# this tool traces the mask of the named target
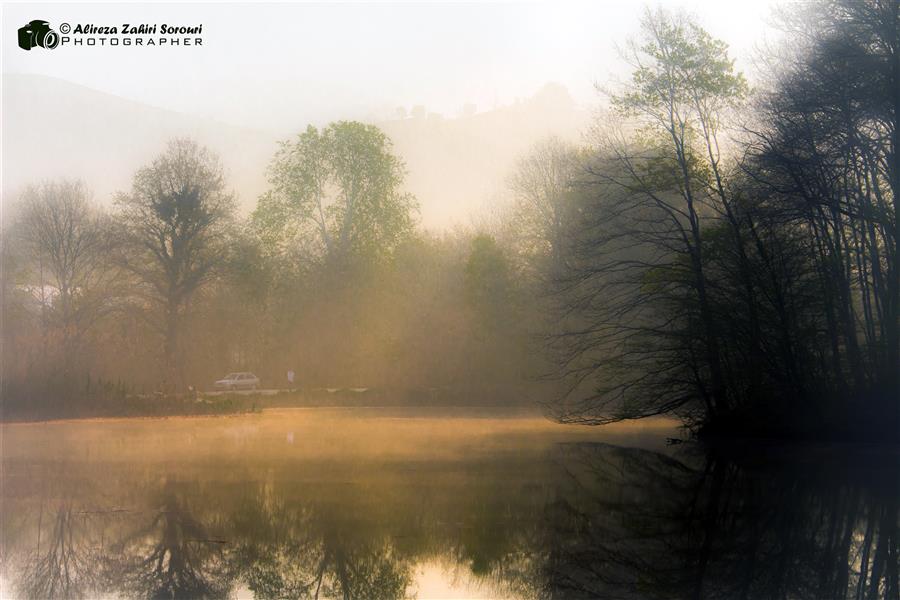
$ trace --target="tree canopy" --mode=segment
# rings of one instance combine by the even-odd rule
[[[319,130],[311,125],[293,140],[282,143],[269,168],[270,190],[261,198],[252,219],[267,243],[274,248],[301,247],[308,260],[329,262],[389,256],[412,231],[417,204],[414,197],[402,189],[405,170],[403,163],[392,151],[390,140],[377,127],[353,121],[339,121]]]

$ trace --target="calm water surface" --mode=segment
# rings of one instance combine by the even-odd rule
[[[538,416],[466,410],[360,409],[277,410],[238,417],[108,420],[2,426],[0,595],[4,598],[532,598],[898,598],[898,452],[874,448],[761,449],[708,453],[690,444],[666,446],[666,437],[677,433],[670,421],[598,429],[555,425]]]

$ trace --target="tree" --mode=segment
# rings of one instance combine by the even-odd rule
[[[733,72],[733,61],[728,58],[726,45],[686,18],[648,10],[642,22],[644,42],[633,55],[632,83],[623,93],[613,96],[614,103],[624,115],[638,116],[650,130],[663,136],[662,159],[670,163],[677,175],[673,186],[678,192],[673,203],[658,196],[651,186],[644,186],[642,192],[653,197],[653,202],[678,224],[690,266],[693,290],[696,294],[699,319],[705,344],[705,361],[710,372],[711,390],[704,395],[709,410],[714,411],[727,405],[725,378],[721,362],[714,316],[711,309],[701,241],[701,204],[709,200],[703,181],[704,167],[708,167],[716,177],[716,191],[727,208],[718,165],[719,160],[716,136],[719,126],[718,114],[720,107],[740,98],[746,89],[743,77]],[[709,161],[706,165],[696,151],[694,137],[701,130]]]
[[[845,396],[865,395],[877,389],[892,407],[894,424],[900,420],[900,381],[896,368],[900,354],[900,253],[900,210],[896,201],[900,180],[900,140],[897,123],[900,108],[900,9],[897,1],[855,1],[831,0],[813,14],[800,11],[785,16],[793,42],[777,66],[771,91],[761,96],[756,106],[763,125],[752,131],[752,160],[748,170],[761,188],[759,208],[783,230],[803,231],[807,240],[805,258],[814,271],[820,305],[811,306],[807,317],[824,335],[808,343],[823,348],[814,379],[828,381]]]
[[[728,59],[725,47],[688,20],[656,11],[645,16],[643,43],[632,46],[633,79],[612,98],[617,115],[634,119],[625,127],[603,129],[598,150],[588,168],[595,194],[582,209],[583,219],[558,293],[563,300],[563,333],[557,336],[562,374],[574,382],[560,412],[562,419],[598,423],[675,411],[706,430],[795,436],[896,437],[898,412],[896,292],[898,288],[895,171],[898,22],[898,3],[834,1],[823,19],[819,6],[793,33],[791,49],[774,71],[773,86],[756,97],[757,119],[741,155],[720,150],[730,111],[740,107],[747,87]],[[584,394],[588,381],[597,387]]]
[[[475,312],[479,330],[503,329],[511,315],[511,304],[513,300],[513,287],[509,263],[502,250],[494,238],[486,234],[480,234],[475,236],[471,243],[471,251],[465,264],[465,292],[469,304]]]
[[[583,171],[578,149],[556,137],[550,137],[536,144],[529,153],[519,159],[508,184],[515,196],[517,231],[522,240],[523,250],[532,263],[548,259],[551,275],[556,275],[562,267],[573,222],[577,210],[574,187]]]
[[[729,409],[732,399],[721,347],[719,317],[712,296],[710,267],[703,238],[704,222],[712,224],[732,209],[723,176],[718,139],[723,111],[739,101],[747,89],[742,76],[734,71],[726,46],[684,16],[648,10],[643,18],[641,43],[632,44],[629,59],[634,69],[630,82],[611,98],[618,117],[632,118],[633,136],[612,128],[600,134],[598,153],[588,171],[595,190],[595,203],[584,211],[583,228],[570,271],[562,287],[566,331],[560,333],[562,374],[572,380],[571,393],[593,378],[599,387],[581,401],[562,403],[562,418],[598,423],[625,417],[637,417],[677,409],[699,400],[709,416]]]
[[[320,131],[311,125],[292,142],[284,141],[269,167],[270,190],[261,198],[253,219],[263,238],[278,250],[286,251],[299,246],[308,260],[344,266],[354,259],[388,256],[411,231],[416,203],[414,197],[402,191],[404,168],[402,161],[392,153],[390,140],[377,127],[356,122],[342,121],[331,124]]]
[[[227,191],[223,171],[217,156],[189,139],[175,139],[169,143],[165,152],[136,173],[131,192],[118,197],[119,216],[122,224],[123,244],[121,264],[134,275],[139,285],[139,294],[149,312],[149,320],[162,335],[163,341],[162,355],[166,382],[170,385],[184,376],[179,368],[179,338],[186,310],[196,292],[217,275],[226,258],[226,242],[235,207],[234,197]]]
[[[77,348],[84,335],[95,323],[109,305],[107,297],[114,274],[107,259],[110,248],[110,239],[105,219],[90,203],[88,190],[82,182],[61,180],[29,187],[23,195],[21,218],[18,224],[18,234],[29,251],[28,266],[30,283],[38,296],[45,346],[50,335],[59,340],[59,347],[66,364],[77,355]]]

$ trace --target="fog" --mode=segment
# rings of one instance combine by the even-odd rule
[[[617,2],[221,4],[3,4],[0,164],[0,596],[30,598],[692,598],[899,599],[900,427],[900,0],[826,0],[780,3],[671,1],[660,6]]]
[[[8,26],[36,18],[73,24],[163,23],[204,24],[204,45],[186,53],[169,47],[140,52],[106,52],[101,49],[44,56],[6,51],[3,58],[3,73],[32,73],[56,77],[138,102],[278,134],[340,118],[378,120],[393,119],[395,107],[420,105],[449,117],[457,116],[466,103],[488,111],[531,95],[548,81],[557,81],[569,88],[579,103],[594,103],[593,83],[622,72],[614,45],[623,32],[636,30],[640,11],[630,2],[451,3],[432,3],[234,4],[218,6],[185,3],[161,5],[131,4],[121,6],[42,4],[38,16],[32,7],[6,3],[3,14]],[[747,61],[754,46],[763,39],[772,2],[746,3],[728,7],[715,2],[668,3],[698,14],[712,34],[726,40],[740,60]]]
[[[219,386],[283,390],[291,396],[266,403],[313,403],[340,389],[345,403],[543,403],[560,419],[595,424],[678,411],[688,424],[724,410],[758,414],[757,401],[805,395],[832,377],[842,404],[859,395],[875,398],[871,419],[891,406],[889,375],[898,355],[896,240],[896,175],[891,82],[892,6],[829,0],[835,6],[689,3],[639,8],[627,3],[384,4],[41,6],[41,19],[19,3],[3,7],[5,23],[22,23],[4,42],[2,107],[4,347],[7,394],[23,413],[92,414],[169,410],[147,399],[198,400],[195,411],[215,410],[195,396]],[[871,112],[840,103],[848,87]],[[826,148],[829,177],[814,162]],[[258,407],[253,398],[230,408]]]
[[[371,411],[282,411],[245,418],[117,421],[4,426],[4,527],[0,540],[5,556],[0,578],[4,591],[19,597],[104,597],[109,589],[130,597],[207,597],[266,598],[299,594],[313,599],[317,581],[324,597],[377,598],[651,598],[766,599],[787,594],[804,599],[855,597],[857,588],[881,599],[879,580],[891,581],[892,557],[881,540],[891,539],[897,491],[890,483],[897,459],[863,470],[852,459],[871,460],[871,456],[828,453],[802,454],[773,464],[729,456],[707,461],[697,454],[660,445],[665,427],[649,424],[601,430],[554,425],[542,419],[512,420],[487,413],[415,412],[415,419]]]
[[[18,196],[28,183],[58,177],[77,178],[89,183],[97,203],[110,207],[113,195],[128,188],[134,171],[149,160],[173,137],[189,136],[219,153],[243,215],[252,211],[266,187],[266,169],[280,142],[303,130],[309,122],[276,133],[153,107],[48,76],[15,74],[3,76],[3,174],[4,206],[13,210]],[[490,212],[493,205],[505,200],[505,178],[517,157],[543,136],[558,135],[576,141],[589,122],[590,110],[580,107],[560,84],[548,84],[517,103],[465,117],[441,118],[434,114],[375,122],[390,136],[399,155],[405,160],[408,172],[405,187],[420,200],[421,225],[437,231],[468,224]]]
[[[23,187],[36,179],[62,176],[84,178],[101,204],[129,185],[131,174],[173,136],[191,136],[220,153],[243,210],[249,212],[265,188],[264,171],[278,140],[287,139],[310,124],[320,126],[337,119],[356,119],[382,126],[409,167],[408,187],[420,200],[422,226],[443,229],[482,218],[505,194],[504,180],[515,158],[548,133],[578,141],[594,108],[603,101],[593,86],[627,74],[616,47],[626,41],[622,33],[636,30],[640,11],[629,2],[534,3],[483,4],[431,3],[160,5],[94,5],[42,4],[39,11],[26,4],[4,4],[3,101],[3,203],[7,210]],[[53,52],[22,52],[15,46],[13,29],[37,17],[53,23],[108,25],[151,23],[203,24],[203,46],[191,48],[60,48]],[[766,39],[770,2],[724,6],[714,2],[671,3],[698,14],[712,33],[726,40],[742,65],[749,68],[755,47]],[[565,88],[554,98],[539,98],[549,82]],[[398,121],[398,109],[408,117]]]

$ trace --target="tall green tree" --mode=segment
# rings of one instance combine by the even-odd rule
[[[635,191],[646,196],[669,216],[679,232],[688,258],[705,348],[705,362],[710,372],[711,388],[704,396],[710,410],[724,409],[727,402],[725,376],[720,356],[716,319],[710,303],[708,274],[704,270],[703,246],[701,242],[701,208],[712,200],[704,177],[710,170],[716,177],[715,189],[726,208],[728,204],[721,179],[717,136],[722,108],[739,99],[747,89],[743,76],[735,72],[724,42],[714,39],[698,25],[682,15],[673,15],[660,10],[646,12],[642,24],[643,40],[633,50],[631,63],[634,68],[631,82],[622,93],[613,96],[613,102],[622,114],[635,117],[655,136],[660,136],[657,158],[670,165],[675,177],[672,182],[675,193],[669,199],[658,193],[658,185],[635,178]],[[707,156],[698,153],[697,135],[703,140]]]
[[[345,264],[353,259],[382,257],[391,253],[412,230],[417,205],[414,197],[402,189],[405,170],[403,163],[393,152],[390,139],[376,127],[353,121],[339,121],[319,130],[311,125],[293,141],[283,141],[269,168],[270,190],[261,198],[252,219],[268,244],[277,250],[290,251],[300,248],[305,259],[318,263]]]
[[[611,127],[600,133],[598,152],[587,168],[595,199],[583,208],[583,222],[563,291],[563,332],[557,336],[565,347],[560,351],[561,373],[573,381],[569,392],[584,395],[583,400],[569,398],[560,406],[564,418],[592,422],[666,412],[699,401],[708,415],[728,410],[733,401],[722,347],[719,314],[716,310],[712,287],[717,275],[711,272],[703,230],[716,224],[732,209],[718,139],[726,112],[739,103],[747,90],[743,77],[735,71],[726,46],[684,15],[647,10],[642,21],[641,37],[630,46],[627,57],[633,68],[631,79],[611,95],[615,116],[630,127]],[[598,388],[588,392],[583,387],[593,381]]]

